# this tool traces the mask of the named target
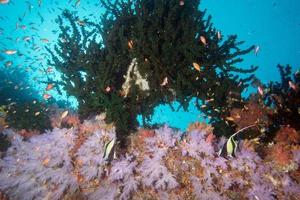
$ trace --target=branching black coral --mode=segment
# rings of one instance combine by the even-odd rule
[[[86,25],[92,31],[87,31],[86,27],[77,24],[78,18],[66,10],[58,20],[61,31],[60,40],[55,48],[55,53],[48,49],[52,56],[50,63],[63,73],[62,84],[70,95],[77,97],[79,101],[79,112],[83,117],[94,113],[107,112],[107,121],[116,123],[117,129],[117,138],[123,142],[130,131],[136,127],[137,123],[136,118],[137,114],[143,114],[143,119],[151,117],[154,107],[162,103],[169,104],[175,99],[186,109],[191,98],[196,97],[198,102],[198,108],[211,118],[211,122],[215,125],[217,134],[231,134],[231,126],[224,121],[231,108],[242,104],[241,92],[247,87],[251,76],[242,80],[237,73],[251,73],[255,71],[256,66],[246,70],[235,67],[236,63],[241,62],[240,56],[252,51],[253,47],[243,50],[238,47],[243,43],[237,41],[237,37],[233,35],[226,39],[222,37],[220,32],[213,28],[211,21],[211,16],[205,17],[205,12],[198,9],[200,0],[185,1],[183,6],[176,0],[167,1],[161,0],[110,1],[100,0],[101,4],[106,8],[106,13],[102,16],[101,25],[94,24],[86,21]],[[100,35],[103,40],[97,43],[95,38]],[[63,22],[63,18],[67,19],[69,26]],[[199,69],[195,70],[195,65],[199,65]]]
[[[265,93],[263,98],[266,106],[270,107],[270,108],[274,109],[274,113],[269,116],[273,122],[273,126],[278,126],[273,128],[277,129],[281,125],[288,125],[296,129],[296,130],[300,130],[300,87],[300,72],[298,71],[292,75],[291,66],[287,65],[288,66],[277,65],[281,76],[281,82],[271,82],[265,86]]]

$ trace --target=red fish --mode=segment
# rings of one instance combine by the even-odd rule
[[[49,90],[53,89],[54,85],[52,84],[48,84],[46,88],[46,91],[50,91]]]
[[[51,95],[46,93],[43,95],[43,97],[46,101],[47,100],[52,97],[51,96]]]

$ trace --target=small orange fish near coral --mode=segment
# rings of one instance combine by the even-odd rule
[[[194,62],[193,65],[193,66],[196,70],[200,72],[201,71],[200,66],[200,65]]]
[[[46,93],[43,95],[43,97],[46,101],[47,100],[52,97],[50,96],[52,95],[50,95]]]
[[[164,86],[168,84],[168,77],[165,77],[163,81],[163,82],[159,85]]]
[[[133,47],[133,41],[131,39],[129,42],[128,40],[128,45],[129,49],[132,49]]]
[[[53,89],[54,85],[52,84],[48,84],[46,88],[46,91],[50,91],[49,90]]]
[[[50,158],[45,158],[42,163],[45,167],[46,164],[47,166],[50,161]]]
[[[200,36],[200,40],[202,43],[202,44],[206,46],[207,44],[206,38],[204,36]]]

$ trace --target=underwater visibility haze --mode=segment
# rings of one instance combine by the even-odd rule
[[[251,199],[258,200],[281,199],[299,199],[300,189],[300,30],[300,2],[296,0],[245,0],[241,1],[227,0],[69,0],[62,1],[49,0],[0,0],[0,199],[204,199]]]

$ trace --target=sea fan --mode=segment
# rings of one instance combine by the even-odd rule
[[[104,183],[102,187],[100,187],[95,191],[89,194],[88,197],[89,200],[100,200],[98,199],[105,200],[112,200],[116,198],[118,193],[118,188],[117,184],[111,183]]]
[[[261,184],[254,184],[248,191],[247,195],[250,200],[265,199],[272,200],[276,198],[274,196],[275,194],[272,188],[267,185]]]
[[[122,188],[122,193],[121,191],[120,199],[129,199],[132,192],[134,192],[137,190],[139,183],[140,182],[136,180],[134,175],[137,164],[134,160],[132,156],[126,156],[126,158],[123,158],[113,163],[111,164],[113,164],[109,178],[111,182],[115,182],[119,185],[117,186]]]
[[[210,188],[208,188],[203,185],[202,186],[199,178],[195,176],[191,176],[190,179],[192,183],[193,187],[193,193],[196,197],[196,199],[211,200],[220,200],[225,199],[222,196]]]
[[[176,180],[172,174],[168,170],[164,165],[162,160],[167,154],[168,150],[176,145],[176,143],[179,139],[180,134],[174,131],[170,127],[165,126],[155,131],[156,133],[154,137],[149,138],[145,138],[147,153],[151,154],[151,156],[146,156],[143,161],[139,169],[140,174],[141,172],[142,178],[142,182],[144,186],[152,187],[152,186],[156,189],[161,189],[163,190],[176,188],[178,184]]]
[[[44,135],[34,136],[27,142],[22,140],[22,138],[10,130],[5,132],[12,139],[12,145],[8,150],[6,156],[1,161],[0,184],[0,189],[4,191],[11,199],[28,199],[41,198],[60,199],[66,191],[73,193],[78,187],[75,177],[73,177],[71,173],[73,169],[68,152],[73,146],[75,137],[73,129],[55,129],[51,132],[47,131]]]
[[[209,156],[214,154],[215,152],[213,147],[211,143],[205,141],[207,133],[206,132],[197,130],[192,130],[194,131],[188,132],[186,139],[188,141],[184,141],[184,143],[182,143],[182,155],[184,156],[188,155],[198,160],[201,160],[201,157],[199,156],[204,155]]]
[[[154,186],[155,189],[160,189],[164,190],[168,189],[172,189],[178,186],[178,184],[175,178],[174,177],[163,164],[163,157],[167,155],[168,147],[165,147],[161,148],[157,146],[153,146],[153,141],[159,141],[164,137],[159,137],[156,139],[152,139],[151,137],[151,145],[148,144],[147,148],[148,148],[150,153],[152,153],[151,156],[146,156],[143,161],[140,167],[139,166],[139,170],[142,176],[142,182],[144,186],[148,186],[149,187]]]
[[[282,177],[282,179],[281,180],[283,188],[284,193],[286,197],[291,197],[293,195],[299,195],[300,193],[300,185],[295,182],[286,174]]]
[[[231,159],[230,162],[231,167],[240,171],[246,171],[250,170],[254,171],[257,166],[257,164],[262,164],[261,161],[261,159],[256,153],[249,150],[245,148],[243,148],[238,152],[237,153],[236,158]]]
[[[145,140],[148,145],[150,150],[152,145],[162,145],[168,148],[174,147],[176,143],[179,139],[181,134],[180,132],[175,132],[174,130],[167,126],[164,126],[156,130],[155,131],[155,137],[148,138]]]

